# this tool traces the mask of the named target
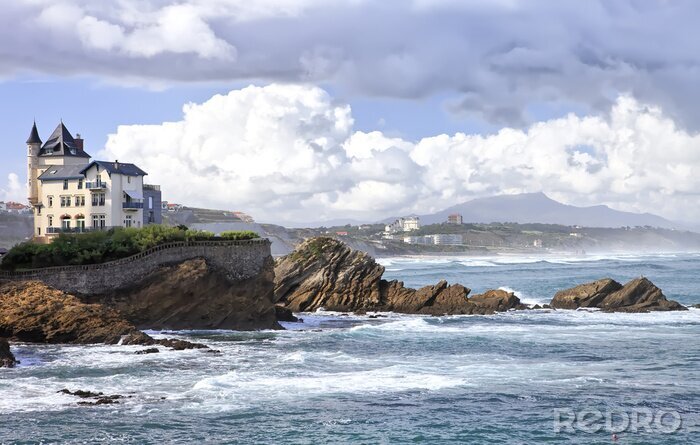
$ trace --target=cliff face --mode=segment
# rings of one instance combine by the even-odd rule
[[[292,253],[277,260],[275,267],[275,300],[282,303],[295,312],[316,310],[320,308],[335,311],[392,311],[396,312],[440,315],[445,314],[483,314],[523,307],[515,295],[500,291],[492,291],[469,298],[470,289],[458,284],[449,285],[444,281],[417,290],[405,287],[402,282],[381,279],[384,269],[365,253],[353,250],[342,242],[331,238],[320,237],[311,239],[303,243]]]
[[[192,259],[173,266],[164,266],[133,286],[102,295],[81,296],[82,301],[99,303],[116,310],[140,329],[232,329],[237,330],[276,329],[280,327],[276,320],[275,309],[273,302],[273,264],[271,259],[257,276],[244,280],[232,282],[202,259]]]

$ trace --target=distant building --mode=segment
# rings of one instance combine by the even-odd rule
[[[403,242],[407,244],[426,245],[432,245],[433,243],[433,239],[428,236],[406,236],[404,237],[403,238]]]
[[[346,231],[338,231],[334,233],[337,235],[340,236],[348,236],[348,232]]]
[[[438,245],[463,245],[463,239],[462,235],[456,234],[436,234],[434,235],[428,235],[433,239],[433,244]]]
[[[578,238],[582,237],[582,234],[577,232],[573,232],[568,235],[572,237]]]
[[[3,212],[7,211],[7,207],[5,202],[4,201],[0,201],[0,212]]]
[[[428,245],[463,245],[463,240],[462,235],[454,234],[432,234],[434,235],[416,236],[407,236],[403,237],[403,242],[407,244]]]
[[[40,137],[35,123],[32,128],[27,143],[28,199],[34,214],[34,237],[47,242],[60,232],[82,232],[90,230],[103,230],[113,227],[138,227],[159,219],[160,207],[157,203],[160,199],[160,187],[144,185],[145,172],[133,164],[108,161],[91,161],[91,156],[85,152],[83,140],[78,133],[74,138],[62,122],[56,128],[44,144]],[[153,212],[144,214],[144,189],[153,199],[148,201]],[[15,203],[7,203],[8,210],[11,206],[20,212],[27,206]]]
[[[1,205],[0,209],[6,212],[15,213],[31,213],[31,207],[17,202],[9,201]]]
[[[400,232],[408,232],[420,229],[420,221],[418,217],[403,217],[396,220],[392,223],[385,226],[385,234],[392,234]]]
[[[533,242],[533,247],[538,248],[542,248],[543,246],[543,241],[540,239],[535,239]]]
[[[456,213],[454,214],[450,214],[448,217],[448,223],[451,224],[459,225],[463,224],[463,218],[461,214]]]

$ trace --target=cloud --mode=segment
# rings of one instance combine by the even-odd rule
[[[19,176],[15,173],[10,173],[7,178],[7,183],[4,187],[0,188],[0,201],[9,201],[24,202],[26,199],[24,186],[20,183]]]
[[[647,105],[629,96],[620,96],[606,113],[581,117],[574,115],[535,123],[524,129],[507,128],[490,135],[462,134],[428,136],[416,142],[385,136],[381,131],[354,132],[350,106],[335,101],[326,91],[315,86],[274,84],[264,87],[253,86],[216,96],[203,103],[185,105],[182,120],[155,125],[120,126],[109,138],[104,156],[138,164],[150,173],[149,180],[163,185],[164,199],[187,204],[248,211],[260,221],[301,222],[341,218],[375,220],[392,215],[436,211],[469,199],[497,194],[543,191],[564,202],[577,205],[607,204],[622,210],[648,211],[683,220],[700,220],[700,211],[695,204],[700,184],[700,136],[684,131],[658,107]]]
[[[593,113],[608,110],[619,94],[628,94],[643,101],[658,104],[683,127],[700,130],[700,89],[695,88],[700,71],[700,54],[692,42],[700,40],[700,10],[694,0],[636,0],[571,2],[500,0],[437,1],[297,0],[178,0],[97,2],[86,0],[16,0],[4,5],[0,23],[1,50],[0,74],[7,76],[28,71],[57,75],[91,75],[120,82],[164,85],[185,82],[260,81],[329,83],[353,94],[416,98],[447,92],[454,96],[448,107],[451,111],[495,124],[524,127],[542,117],[541,109],[574,108]]]

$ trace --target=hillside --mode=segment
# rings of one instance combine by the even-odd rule
[[[435,224],[445,222],[449,214],[458,213],[462,215],[464,222],[475,223],[507,222],[556,224],[568,226],[601,227],[645,226],[669,228],[682,228],[680,224],[668,220],[662,217],[647,213],[640,214],[615,210],[603,205],[584,207],[578,207],[561,203],[550,198],[543,193],[526,193],[528,194],[504,195],[476,199],[459,204],[433,214],[420,215],[422,224]]]

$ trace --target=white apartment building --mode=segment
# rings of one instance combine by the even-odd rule
[[[144,185],[144,176],[148,174],[133,164],[107,161],[91,161],[91,157],[84,150],[83,141],[78,134],[74,139],[62,121],[43,145],[34,122],[28,141],[28,184],[29,199],[34,215],[34,235],[37,240],[49,242],[57,234],[63,232],[82,232],[92,230],[103,230],[113,227],[139,227],[150,222],[160,221],[160,187]]]
[[[400,232],[408,232],[420,229],[420,221],[418,217],[403,217],[394,221],[393,223],[385,225],[385,234],[392,234]]]

